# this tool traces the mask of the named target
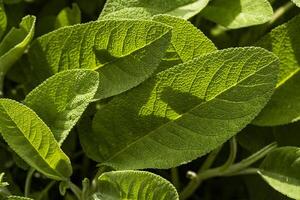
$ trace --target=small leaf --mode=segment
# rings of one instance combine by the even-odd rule
[[[166,14],[175,16],[180,17],[184,19],[189,19],[197,14],[208,4],[209,0],[160,0],[151,1],[137,0],[133,1],[123,0],[107,0],[107,1],[100,15],[99,19],[105,19],[110,18],[108,19],[125,18],[131,18],[138,19],[145,18],[145,19],[158,14]]]
[[[89,69],[96,70],[100,75],[100,84],[95,99],[100,99],[109,97],[123,92],[136,86],[148,78],[156,69],[165,53],[171,37],[171,28],[158,22],[135,20],[110,20],[106,21],[92,22],[85,24],[62,28],[41,37],[36,40],[31,47],[29,52],[29,56],[33,69],[32,73],[36,74],[36,80],[40,82],[58,72],[70,69]]]
[[[194,26],[188,21],[177,17],[166,15],[157,15],[153,17],[154,21],[160,22],[172,27],[172,34],[171,43],[157,71],[162,71],[177,64],[186,62],[203,55],[217,50],[213,43],[198,29]]]
[[[292,2],[294,2],[299,8],[300,6],[300,0],[292,0]]]
[[[300,39],[299,35],[300,29],[300,15],[288,22],[276,28],[258,42],[257,45],[265,48],[271,51],[278,56],[280,60],[279,77],[275,92],[270,101],[253,123],[256,125],[265,126],[276,126],[298,121],[300,118],[300,47]]]
[[[76,3],[73,3],[71,8],[68,7],[63,9],[58,15],[56,19],[56,22],[55,27],[58,28],[62,27],[67,26],[73,25],[81,23],[81,13],[80,9]]]
[[[15,196],[8,196],[7,199],[10,200],[33,200],[33,199],[25,197]]]
[[[300,148],[294,147],[282,147],[276,149],[267,155],[260,167],[261,169],[260,174],[266,182],[276,190],[289,197],[295,199],[300,199],[300,175],[299,171],[300,165]]]
[[[4,7],[3,3],[0,2],[0,39],[1,39],[6,30],[7,24],[7,18]]]
[[[0,131],[4,139],[13,150],[32,167],[44,174],[50,178],[57,180],[66,180],[72,174],[72,170],[69,158],[63,153],[50,130],[42,120],[29,108],[15,101],[7,99],[0,99]]]
[[[69,70],[57,74],[51,77],[44,82],[27,95],[24,101],[26,105],[36,112],[41,119],[46,123],[51,130],[59,144],[63,142],[72,128],[76,123],[94,96],[97,90],[99,84],[98,73],[91,70]]]
[[[3,187],[5,187],[9,185],[7,182],[3,182],[3,178],[5,174],[4,173],[0,173],[0,188]]]
[[[216,148],[238,132],[254,119],[270,98],[277,80],[278,59],[272,53],[260,48],[238,48],[219,51],[203,56],[186,63],[175,66],[158,74],[138,87],[116,97],[98,111],[93,121],[93,132],[87,132],[86,137],[90,139],[90,145],[95,146],[93,154],[97,156],[97,161],[117,169],[166,168],[174,167],[203,155]]]
[[[110,200],[121,200],[125,199],[140,200],[179,200],[177,192],[173,185],[166,180],[159,176],[149,172],[135,171],[115,171],[111,172],[105,173],[98,178],[98,188],[99,192],[93,194],[90,199],[95,200],[101,199]]]
[[[255,25],[262,24],[270,20],[271,20],[273,13],[273,9],[268,0],[229,0],[231,1],[225,0],[212,0],[211,2],[201,13],[204,17],[210,20],[230,29],[234,29],[251,26]]]
[[[2,86],[4,77],[7,72],[16,61],[21,57],[31,41],[34,35],[35,21],[36,20],[34,16],[27,16],[22,19],[19,29],[13,28],[10,31],[4,38],[0,44],[0,87]],[[3,89],[1,88],[0,88],[1,91]]]

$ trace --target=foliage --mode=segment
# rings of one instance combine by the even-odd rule
[[[0,0],[0,190],[0,199],[17,200],[45,199],[88,200],[169,200],[202,199],[206,200],[253,199],[300,199],[300,149],[299,135],[300,120],[300,9],[298,0],[230,0],[90,0],[88,4],[82,0]]]

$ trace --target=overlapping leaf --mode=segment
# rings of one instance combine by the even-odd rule
[[[299,35],[300,29],[300,15],[289,21],[289,22],[278,27],[273,30],[260,41],[259,41],[257,45],[265,48],[271,51],[279,57],[280,61],[280,66],[279,77],[276,90],[271,100],[256,119],[253,124],[264,126],[273,126],[285,124],[297,121],[300,119],[300,49],[300,39]]]
[[[139,84],[148,78],[156,69],[165,53],[165,51],[169,45],[171,34],[171,28],[158,22],[135,20],[109,20],[105,21],[93,22],[60,29],[38,38],[30,48],[29,55],[36,77],[41,82],[46,78],[60,71],[79,68],[97,70],[100,75],[100,84],[95,98],[100,99],[121,93]]]
[[[67,136],[70,131],[95,95],[99,84],[98,73],[91,70],[69,70],[57,74],[51,77],[44,82],[30,93],[27,96],[25,100],[25,104],[37,113],[42,120],[46,123],[51,130],[59,144],[61,144]]]
[[[204,17],[221,25],[230,29],[234,29],[261,24],[262,24],[270,20],[273,14],[272,6],[270,4],[267,0],[229,0],[231,1],[225,0],[212,0],[211,2],[201,13]]]
[[[23,159],[30,165],[50,178],[57,180],[67,180],[72,173],[72,169],[69,158],[63,153],[47,125],[29,108],[15,101],[6,99],[0,99],[0,131],[3,137],[10,147]]]
[[[286,195],[291,198],[296,199],[300,199],[300,175],[299,171],[300,163],[300,148],[294,147],[282,147],[273,151],[266,157],[261,166],[261,171],[260,173],[264,180],[271,186],[278,191]]]
[[[0,2],[0,39],[1,39],[3,35],[6,30],[7,24],[7,17],[5,12],[3,3]]]
[[[209,54],[184,64],[178,65],[160,73],[140,86],[122,95],[118,96],[97,112],[93,122],[93,132],[87,131],[86,137],[94,138],[90,142],[95,148],[92,156],[103,164],[119,169],[150,168],[168,168],[187,162],[207,153],[221,144],[238,132],[256,116],[270,98],[277,80],[278,59],[271,53],[260,48],[236,48]]]
[[[56,23],[55,24],[56,28],[60,28],[61,27],[73,25],[81,23],[81,13],[80,9],[76,3],[73,3],[71,8],[68,7],[63,9],[58,15],[56,19]]]
[[[208,4],[209,0],[154,0],[150,1],[140,0],[107,0],[107,1],[103,9],[99,18],[100,19],[108,18],[112,19],[121,18],[133,18],[137,19],[144,18],[149,18],[152,16],[159,14],[166,14],[188,19],[199,13],[204,7]]]
[[[135,171],[117,171],[105,173],[98,178],[98,186],[99,192],[92,195],[91,199],[95,200],[99,199],[114,200],[133,199],[144,200],[179,200],[178,195],[174,186],[166,180],[159,176],[149,172]]]
[[[299,7],[300,7],[300,0],[291,0]]]

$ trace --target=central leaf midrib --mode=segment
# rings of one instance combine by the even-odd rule
[[[226,92],[232,88],[236,86],[245,80],[249,78],[257,73],[262,70],[274,63],[278,61],[277,60],[273,61],[256,71],[238,82],[227,88],[221,92],[217,94],[212,98],[208,101],[202,103],[190,109],[186,112],[181,115],[177,119],[173,120],[170,121],[162,125],[151,131],[134,141],[127,145],[126,148],[121,149],[120,151],[115,154],[110,158],[103,162],[106,163],[112,160],[122,153],[131,148],[131,146],[132,146],[137,143],[141,140],[147,137],[149,137],[149,135],[154,134],[157,130],[162,128],[167,125],[181,118],[186,114],[199,107],[213,100],[218,96]],[[183,65],[185,64],[180,64]]]
[[[59,173],[51,167],[51,166],[40,153],[33,145],[26,136],[22,133],[22,129],[21,129],[10,115],[7,109],[1,104],[3,109],[4,109],[7,115],[15,125],[18,129],[21,134],[21,136],[25,138],[25,140],[32,148],[39,155],[42,160],[43,161],[48,165],[52,172],[56,172],[53,174],[57,174],[60,178],[65,178],[65,176],[63,176],[63,175]],[[50,131],[49,127],[45,124],[44,124],[49,130]]]

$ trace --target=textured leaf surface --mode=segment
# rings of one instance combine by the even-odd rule
[[[149,172],[135,171],[115,171],[111,172],[105,173],[98,178],[98,182],[99,192],[93,195],[92,199],[119,200],[131,199],[146,200],[179,200],[177,192],[173,185],[166,180],[159,176]]]
[[[81,23],[81,12],[79,6],[75,3],[73,3],[71,8],[68,7],[63,9],[58,15],[56,19],[56,23],[55,24],[56,28],[60,28],[61,27],[73,25]]]
[[[216,48],[212,42],[198,29],[194,26],[188,21],[177,17],[166,15],[158,15],[153,17],[153,20],[166,24],[172,27],[172,34],[171,43],[162,62],[159,67],[157,71],[161,71],[174,65],[186,62],[205,54],[210,53],[216,50]]]
[[[207,153],[227,140],[238,132],[256,116],[266,103],[271,95],[276,82],[278,64],[278,60],[272,53],[260,48],[236,48],[209,54],[184,64],[178,65],[160,73],[153,78],[145,82],[141,86],[115,98],[96,113],[93,123],[93,133],[89,136],[98,147],[94,150],[99,162],[118,169],[149,168],[169,168],[189,161]]]
[[[300,7],[300,0],[291,0],[299,7]]]
[[[50,130],[42,120],[29,108],[15,101],[6,99],[0,99],[0,130],[4,139],[15,152],[30,165],[34,168],[50,178],[57,180],[66,180],[72,174],[72,170],[69,158],[63,153]]]
[[[0,3],[0,39],[1,39],[6,29],[7,25],[7,19],[3,3]]]
[[[141,83],[155,71],[169,44],[171,36],[171,28],[157,22],[134,20],[109,20],[105,21],[93,22],[60,29],[38,38],[30,48],[29,55],[34,71],[39,82],[56,73],[64,70],[77,68],[97,70],[100,75],[100,84],[95,98],[99,99],[104,98],[121,93]]]
[[[10,200],[33,200],[33,199],[25,197],[15,196],[8,196],[7,199]]]
[[[149,18],[154,15],[161,14],[166,14],[188,19],[199,13],[204,7],[208,4],[209,0],[154,0],[150,1],[140,0],[107,0],[104,8],[99,18],[99,19],[110,18],[139,18],[137,19],[144,18]]]
[[[286,195],[291,198],[296,199],[300,199],[300,175],[299,171],[300,165],[300,148],[294,147],[282,147],[275,150],[268,154],[268,155],[263,162],[261,166],[261,171],[260,173],[264,180],[271,186],[278,191]]]
[[[4,38],[0,44],[0,74],[3,76],[16,61],[21,57],[34,36],[35,20],[35,16],[27,16],[22,19],[19,29],[13,28],[10,31]]]
[[[276,90],[270,101],[257,118],[255,119],[254,124],[264,126],[273,126],[285,124],[297,121],[300,119],[300,39],[299,35],[300,31],[300,15],[289,21],[289,22],[278,27],[273,30],[260,41],[259,41],[257,45],[265,48],[271,51],[279,57],[280,61],[280,66],[279,77]]]
[[[51,77],[44,82],[27,95],[25,100],[25,104],[37,113],[40,118],[48,125],[57,141],[61,144],[67,136],[71,129],[76,123],[96,93],[98,87],[99,81],[97,72],[90,70],[69,70],[57,74]]]
[[[262,24],[270,20],[273,14],[272,6],[270,4],[267,0],[229,0],[231,1],[225,0],[213,0],[201,13],[204,17],[221,25],[230,29],[234,29],[261,24]]]

